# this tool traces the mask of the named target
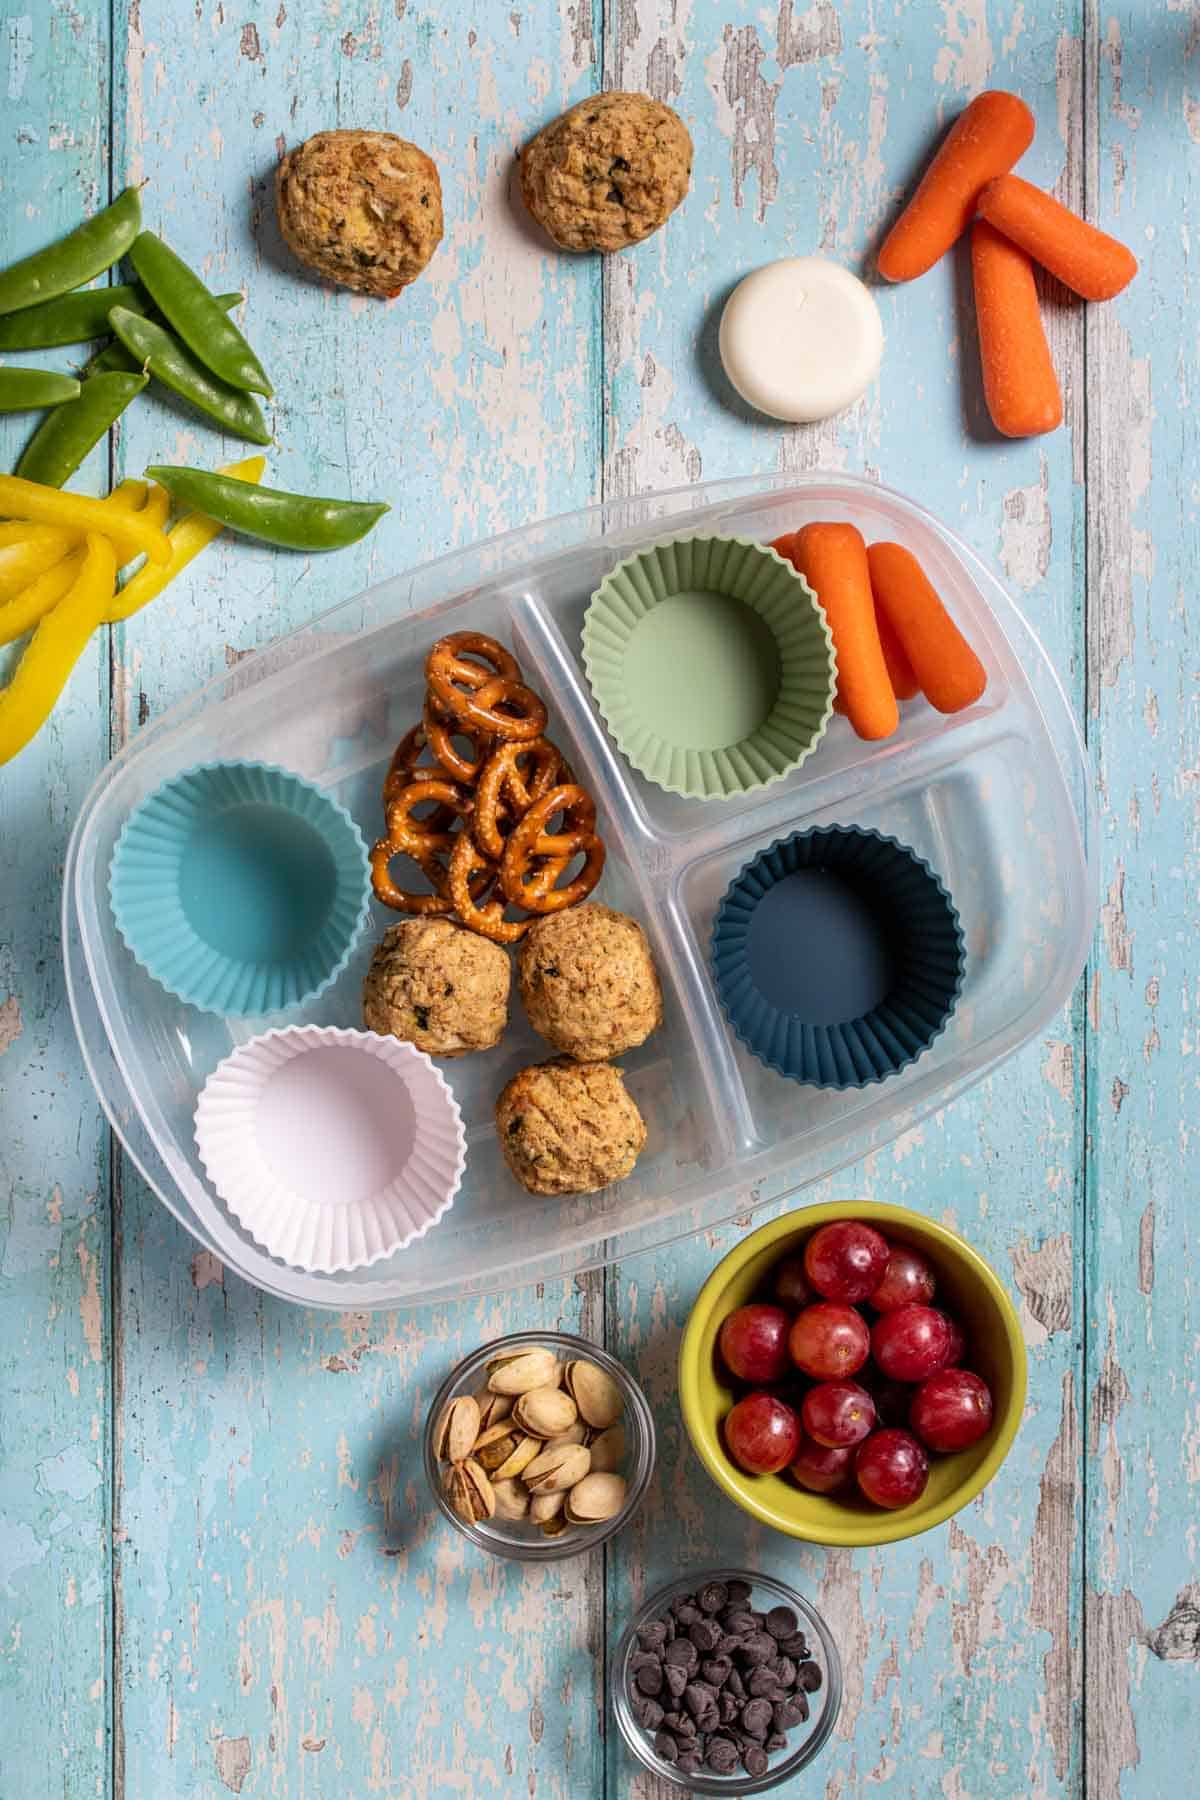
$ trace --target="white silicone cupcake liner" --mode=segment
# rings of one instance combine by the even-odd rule
[[[431,1060],[410,1044],[369,1032],[307,1025],[268,1032],[235,1049],[210,1076],[197,1103],[195,1133],[201,1163],[228,1210],[267,1252],[295,1267],[317,1273],[343,1272],[369,1266],[420,1238],[447,1213],[462,1179],[466,1157],[464,1127],[451,1090]]]

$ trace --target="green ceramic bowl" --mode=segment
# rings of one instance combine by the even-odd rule
[[[635,769],[666,791],[692,798],[727,798],[759,789],[796,769],[819,743],[831,715],[836,682],[836,658],[824,611],[803,577],[768,545],[744,538],[689,536],[661,541],[625,560],[610,572],[590,601],[583,629],[583,661],[596,703],[617,745]]]
[[[868,1547],[910,1538],[943,1523],[973,1499],[995,1475],[1013,1443],[1022,1416],[1026,1387],[1026,1354],[1019,1321],[1006,1290],[990,1266],[956,1233],[924,1216],[898,1205],[861,1201],[810,1206],[772,1221],[740,1242],[713,1271],[699,1294],[685,1328],[679,1355],[679,1388],[684,1421],[694,1447],[711,1476],[733,1501],[759,1521],[789,1536],[831,1546]],[[919,1248],[936,1267],[939,1300],[960,1319],[968,1339],[968,1364],[990,1384],[995,1407],[992,1429],[977,1445],[952,1455],[930,1457],[929,1482],[919,1502],[890,1513],[853,1495],[821,1496],[803,1490],[786,1476],[748,1476],[724,1452],[720,1427],[736,1396],[717,1354],[717,1336],[727,1314],[767,1290],[769,1271],[785,1256],[802,1248],[810,1234],[822,1224],[847,1217],[869,1222],[890,1239]]]

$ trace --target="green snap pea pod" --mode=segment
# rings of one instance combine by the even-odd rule
[[[112,329],[138,366],[234,434],[260,445],[270,444],[271,437],[258,404],[250,394],[224,384],[193,357],[175,335],[147,318],[141,318],[118,306],[109,314]]]
[[[147,386],[146,374],[109,372],[94,376],[83,382],[80,397],[48,414],[28,444],[15,470],[19,477],[53,487],[61,487],[134,398]]]
[[[307,496],[262,487],[225,476],[184,466],[155,466],[146,470],[146,478],[159,482],[178,501],[217,520],[230,529],[286,548],[309,551],[322,551],[343,548],[361,539],[390,508],[386,503],[364,503]]]
[[[8,314],[70,292],[107,270],[128,250],[142,226],[139,189],[131,187],[125,190],[114,203],[56,243],[16,263],[0,273],[0,314]]]
[[[96,373],[115,371],[132,372],[141,366],[117,339],[96,353],[83,368],[82,375],[85,379]],[[239,292],[217,295],[217,304],[226,312],[233,310],[242,302],[244,296]],[[140,303],[128,309],[143,316],[154,316],[147,312],[148,302],[140,289],[129,289],[140,297]],[[110,329],[106,311],[98,333],[107,333]],[[97,291],[101,293],[117,294],[127,290],[118,288]],[[0,319],[0,331],[5,322]]]
[[[190,267],[155,233],[143,230],[130,249],[129,260],[162,315],[195,356],[220,379],[235,388],[252,391],[270,397],[274,391],[260,363],[241,331],[227,318],[219,302]]]
[[[59,406],[78,397],[81,385],[75,378],[57,373],[35,369],[0,367],[0,412],[13,412]]]
[[[37,349],[82,342],[108,335],[107,315],[112,306],[122,305],[137,313],[145,313],[151,304],[140,285],[122,284],[82,290],[0,317],[0,350]]]

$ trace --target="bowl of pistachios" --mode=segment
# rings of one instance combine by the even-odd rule
[[[437,1505],[450,1524],[488,1554],[535,1562],[557,1561],[596,1547],[621,1529],[642,1502],[653,1471],[655,1452],[654,1422],[643,1393],[623,1366],[598,1346],[566,1333],[519,1333],[481,1347],[451,1370],[431,1404],[424,1439],[424,1469]]]

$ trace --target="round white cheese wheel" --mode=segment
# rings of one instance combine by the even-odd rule
[[[878,306],[868,288],[848,270],[820,256],[783,259],[755,270],[738,284],[723,309],[719,335],[720,356],[730,382],[748,404],[775,418],[795,422],[814,422],[841,412],[856,401],[877,375],[883,350],[883,328]]]

